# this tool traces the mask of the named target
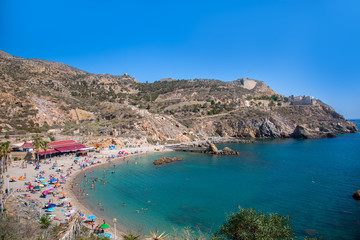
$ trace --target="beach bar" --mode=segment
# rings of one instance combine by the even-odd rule
[[[61,141],[57,141],[51,142],[49,144],[49,149],[46,150],[46,156],[57,155],[76,152],[81,150],[85,150],[88,148],[87,147],[73,140],[65,140]],[[31,142],[26,142],[18,149],[22,149],[25,152],[34,151],[34,148]],[[42,148],[39,152],[39,156],[41,157],[45,157],[45,152]]]

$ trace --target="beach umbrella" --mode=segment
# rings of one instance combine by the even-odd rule
[[[45,207],[50,208],[56,207],[56,204],[52,203],[49,204]]]
[[[67,193],[63,192],[60,194],[67,195],[65,194]]]
[[[17,180],[16,179],[15,177],[13,177],[9,179],[13,180]]]
[[[40,177],[39,180],[44,180],[45,178],[44,177]]]
[[[40,190],[40,186],[36,186],[32,188],[35,190]]]
[[[19,180],[23,181],[23,176],[19,177],[18,181]]]
[[[52,208],[49,208],[45,211],[47,212],[51,212],[56,211]]]
[[[51,190],[52,189],[53,191],[53,187],[49,186],[47,187],[46,188],[46,189]]]
[[[99,235],[100,238],[105,237],[109,238],[110,240],[112,236],[110,233],[103,233]]]
[[[95,219],[97,217],[94,215],[89,215],[87,218],[91,220]]]
[[[100,228],[107,229],[111,227],[107,224],[102,224],[101,223]]]
[[[40,165],[36,165],[36,167],[40,167]]]
[[[44,187],[44,185],[42,184],[40,184],[39,187]]]
[[[55,185],[56,187],[61,185],[59,184],[61,183],[56,182],[58,183],[55,183]]]

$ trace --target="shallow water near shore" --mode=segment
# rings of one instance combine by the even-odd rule
[[[241,152],[240,156],[213,156],[204,154],[169,152],[135,156],[129,159],[129,163],[120,161],[94,169],[91,174],[87,171],[87,177],[79,176],[80,185],[89,195],[80,199],[98,214],[108,219],[117,218],[118,224],[132,230],[147,235],[150,229],[171,232],[173,228],[179,229],[189,226],[204,232],[213,232],[226,220],[226,213],[237,212],[237,205],[265,212],[274,212],[291,216],[293,227],[299,237],[309,234],[316,237],[318,233],[326,239],[360,239],[360,202],[353,199],[352,194],[360,188],[360,134],[348,134],[332,139],[298,140],[290,139],[261,141],[255,144],[226,144],[216,145],[221,149],[226,146]],[[185,160],[161,166],[155,166],[151,163],[161,156],[172,156],[181,157]],[[104,178],[107,184],[96,183],[94,190],[91,190],[91,180],[97,177]],[[84,179],[90,180],[86,185]],[[99,208],[100,201],[103,211]]]

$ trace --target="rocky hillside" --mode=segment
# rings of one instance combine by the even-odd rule
[[[356,125],[347,121],[330,107],[318,100],[312,106],[292,106],[287,98],[275,92],[263,82],[244,78],[229,82],[205,79],[179,80],[168,78],[152,83],[141,83],[127,74],[116,76],[105,74],[91,74],[64,64],[37,59],[24,59],[0,51],[0,64],[1,68],[0,79],[0,133],[5,134],[21,134],[29,132],[44,132],[50,129],[61,129],[62,134],[81,136],[85,138],[92,138],[108,136],[122,142],[150,143],[161,142],[181,142],[204,139],[214,136],[230,136],[260,138],[298,137],[295,130],[300,124],[305,135],[322,137],[328,134],[338,134],[358,131]]]

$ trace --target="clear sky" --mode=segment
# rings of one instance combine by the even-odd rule
[[[230,81],[245,77],[262,80],[280,94],[289,95],[310,95],[320,99],[332,106],[347,118],[360,118],[360,0],[261,0],[211,1],[183,0],[179,1],[89,0],[0,0],[0,49],[13,55],[28,58],[38,58],[61,62],[92,73],[129,74],[141,82],[153,82],[160,79],[170,77],[178,79],[206,78]]]

